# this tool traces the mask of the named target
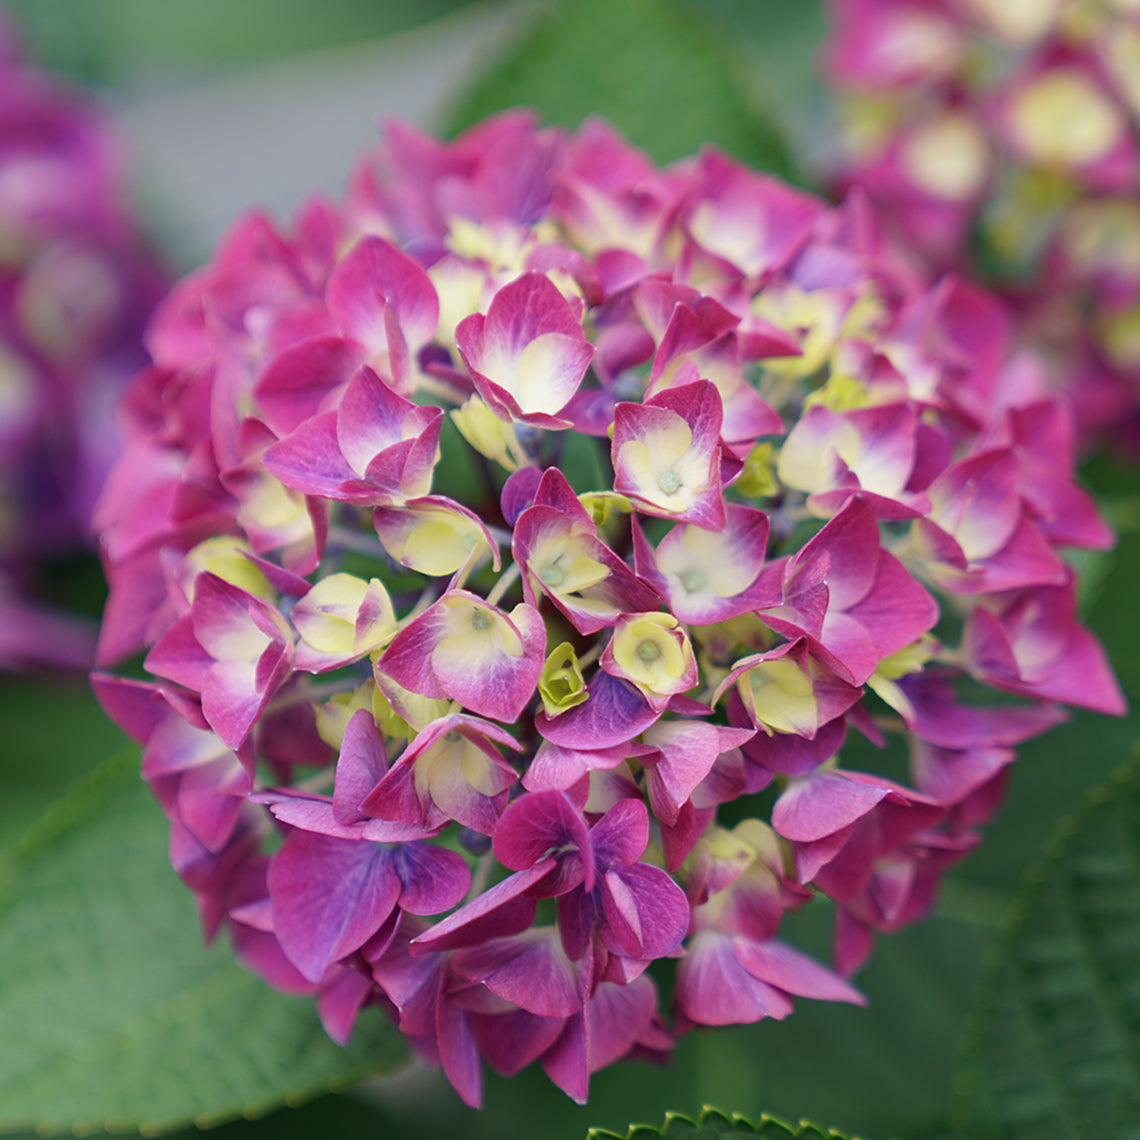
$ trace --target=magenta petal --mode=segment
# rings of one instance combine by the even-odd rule
[[[482,1067],[477,1045],[465,1012],[450,1003],[445,993],[440,992],[436,1009],[436,1035],[440,1058],[445,1074],[463,1101],[472,1108],[480,1108],[482,1104]]]
[[[524,891],[532,889],[558,865],[553,858],[545,858],[533,866],[507,877],[417,937],[412,944],[412,953],[418,953],[467,945],[497,934],[515,933],[530,926],[535,908],[534,900],[520,898]]]
[[[339,839],[365,840],[386,843],[400,843],[434,837],[440,828],[426,828],[418,822],[391,821],[371,818],[348,824],[340,824],[334,819],[332,800],[312,794],[263,793],[250,797],[254,801],[268,804],[275,818],[292,827]]]
[[[275,434],[284,437],[298,427],[302,422],[321,411],[324,401],[339,387],[347,383],[365,355],[361,345],[339,336],[318,336],[301,342],[279,353],[265,369],[254,388],[254,396],[258,410]]]
[[[741,747],[744,755],[767,771],[795,777],[808,775],[838,752],[846,738],[847,724],[844,718],[836,718],[821,727],[812,741],[795,734],[776,733],[770,736],[760,731]]]
[[[337,412],[327,412],[302,423],[292,433],[270,447],[262,455],[263,464],[283,485],[304,494],[367,504],[375,498],[366,492],[362,495],[346,494],[344,488],[360,478],[360,474],[351,467],[342,453],[337,438]]]
[[[549,278],[539,272],[529,272],[505,284],[494,296],[484,319],[476,313],[462,320],[456,330],[456,345],[474,380],[477,391],[498,412],[553,428],[563,422],[555,418],[576,392],[595,352],[570,304]]]
[[[337,418],[337,439],[339,448],[351,467],[359,474],[364,474],[375,456],[405,440],[405,424],[419,434],[431,423],[438,423],[442,415],[441,409],[422,408],[397,395],[371,368],[363,367],[353,376],[338,407]]]
[[[774,940],[760,942],[738,937],[734,942],[734,949],[737,959],[751,975],[791,994],[824,1001],[837,1001],[860,1005],[867,1005],[866,997],[835,973],[785,943]]]
[[[439,313],[438,297],[427,274],[411,257],[380,237],[369,235],[360,239],[352,250],[339,261],[328,280],[326,296],[329,312],[343,330],[374,350],[390,347],[391,325],[385,318],[390,308],[394,312],[399,330],[409,343],[418,346],[434,335]],[[402,382],[403,376],[392,376],[397,383]]]
[[[666,872],[646,864],[640,864],[607,872],[601,892],[606,922],[601,932],[603,940],[611,951],[632,958],[653,959],[673,954],[678,948],[689,926],[690,906],[683,891]]]
[[[536,491],[543,475],[542,468],[529,465],[521,467],[510,474],[504,483],[500,496],[500,510],[503,518],[509,528],[513,528],[521,514],[533,504]]]
[[[309,995],[318,990],[317,984],[305,979],[285,956],[276,937],[272,933],[251,927],[236,919],[231,925],[231,936],[236,956],[249,969],[277,989],[290,994]]]
[[[145,658],[144,665],[147,671],[200,693],[205,683],[205,674],[214,660],[195,637],[191,615],[187,615],[170,625]]]
[[[563,1020],[556,1018],[540,1017],[522,1010],[513,1012],[488,1015],[469,1013],[468,1018],[484,1059],[499,1074],[511,1077],[536,1060],[554,1044],[563,1029]]]
[[[523,777],[523,784],[529,791],[550,790],[567,790],[592,771],[616,768],[626,757],[629,748],[625,743],[608,749],[586,750],[564,748],[544,739]]]
[[[437,605],[431,607],[400,632],[384,652],[376,666],[377,671],[390,677],[403,688],[436,700],[448,696],[437,679],[431,667],[431,652],[442,636],[445,628],[445,616]]]
[[[650,1025],[657,1008],[657,992],[652,982],[647,976],[641,976],[624,985],[604,983],[599,986],[586,1005],[587,1055],[590,1072],[595,1072],[619,1060],[627,1054]]]
[[[268,879],[274,926],[285,953],[307,979],[319,982],[328,966],[363,945],[393,911],[402,888],[388,851],[373,843],[336,839],[295,830],[270,861]]]
[[[399,899],[401,909],[420,915],[430,915],[442,912],[460,903],[471,887],[471,871],[465,859],[459,853],[425,843],[403,843],[392,852],[391,857],[403,886]]]
[[[345,731],[336,770],[332,809],[337,823],[348,824],[367,818],[363,805],[366,797],[383,778],[387,768],[387,759],[383,737],[377,728],[371,711],[360,708],[351,718]]]
[[[602,867],[628,867],[635,864],[644,852],[649,840],[649,828],[648,813],[642,800],[633,798],[620,800],[590,830],[590,839],[598,865]]]
[[[659,717],[634,686],[599,669],[588,684],[589,700],[552,719],[541,712],[534,718],[539,733],[554,744],[573,749],[604,749],[627,742],[653,724]]]
[[[879,658],[889,656],[915,641],[921,634],[933,628],[939,617],[939,607],[933,597],[915,580],[895,557],[883,551],[880,558],[873,588],[863,599],[849,610],[849,615],[867,629],[873,640]]]
[[[228,794],[221,785],[227,774],[233,776],[236,759],[220,759],[210,764],[191,769],[183,773],[179,780],[177,797],[178,811],[183,823],[210,852],[221,850],[233,832],[242,807],[241,794]],[[237,766],[239,781],[244,783],[245,773]]]
[[[752,734],[751,730],[720,729],[716,726],[700,723],[670,722],[660,723],[646,732],[645,741],[658,751],[654,763],[647,757],[643,760],[651,805],[656,816],[670,826],[676,823],[680,809],[710,772],[720,754],[748,740]]]
[[[870,955],[873,944],[873,935],[870,927],[853,916],[844,908],[837,909],[834,938],[833,955],[837,970],[844,976],[850,976],[860,969]]]
[[[494,854],[500,863],[512,870],[520,871],[533,866],[552,852],[557,852],[560,866],[572,865],[578,882],[585,878],[593,882],[593,855],[591,838],[582,815],[564,793],[556,791],[527,792],[509,806],[500,819],[493,838]]]
[[[573,967],[563,951],[555,927],[537,928],[509,938],[500,938],[469,949],[458,951],[453,962],[456,971],[468,980],[483,983],[495,994],[534,1014],[547,1017],[569,1017],[579,1009],[579,1000]]]
[[[207,671],[203,682],[202,707],[207,720],[229,747],[236,749],[243,744],[268,698],[268,694],[260,690],[255,670],[247,662],[215,662]]]
[[[145,743],[155,729],[169,713],[169,706],[158,686],[153,683],[128,679],[101,673],[92,673],[89,679],[92,689],[104,712],[124,733],[137,742]]]
[[[561,1035],[554,1045],[542,1058],[542,1066],[549,1079],[579,1105],[584,1105],[588,1099],[589,1083],[589,1074],[585,1033],[582,1016],[579,1014],[568,1020]]]
[[[323,987],[317,998],[317,1011],[323,1026],[331,1039],[341,1046],[346,1046],[350,1039],[357,1015],[374,988],[374,984],[370,976],[350,967],[342,967],[336,974],[334,978]]]
[[[778,799],[772,810],[772,826],[781,835],[796,842],[811,842],[832,834],[860,819],[890,793],[890,788],[851,781],[836,773],[821,772],[811,777],[792,781]]]
[[[831,605],[841,610],[847,609],[861,600],[871,587],[880,558],[880,532],[872,511],[863,499],[853,498],[811,539],[792,560],[797,565],[820,551],[830,553],[830,570],[827,581]]]
[[[678,967],[675,999],[678,1010],[694,1023],[706,1025],[750,1024],[769,1016],[780,1021],[792,1012],[793,1004],[785,993],[753,976],[742,967],[735,954],[733,936],[706,929],[692,938]]]

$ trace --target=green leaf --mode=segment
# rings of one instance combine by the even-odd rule
[[[740,77],[744,64],[688,6],[669,0],[568,0],[547,6],[523,38],[467,93],[451,118],[451,130],[459,130],[496,111],[521,104],[535,107],[545,121],[575,127],[589,114],[603,114],[633,141],[663,163],[694,152],[704,143],[714,143],[742,160],[787,176],[789,164],[786,148],[773,127],[753,104]]]
[[[90,772],[103,758],[124,747],[127,738],[104,716],[84,677],[57,677],[53,681],[5,676],[0,681],[0,723],[3,727],[3,747],[0,751],[0,851],[18,839],[28,826],[77,778]]]
[[[375,1010],[363,1015],[351,1048],[342,1050],[328,1039],[318,1023],[311,998],[281,996],[236,963],[228,946],[202,947],[191,896],[169,867],[165,849],[165,821],[138,776],[137,756],[127,752],[100,767],[53,806],[0,859],[0,1129],[35,1127],[41,1133],[136,1129],[153,1134],[191,1121],[203,1125],[243,1114],[252,1116],[397,1067],[405,1055],[397,1034]]]
[[[1106,783],[1090,791],[1082,808],[1058,827],[1043,862],[1030,873],[1011,920],[992,957],[980,987],[964,1049],[964,1062],[956,1084],[961,1119],[977,1127],[992,1121],[999,1136],[1029,1140],[1097,1140],[1140,1136],[1140,758],[1134,757]]]
[[[646,1125],[631,1125],[625,1136],[595,1128],[590,1129],[587,1140],[654,1140],[659,1137],[674,1140],[743,1140],[750,1137],[765,1140],[848,1140],[846,1135],[830,1128],[825,1129],[804,1120],[794,1126],[765,1113],[754,1124],[739,1114],[729,1116],[714,1108],[706,1106],[697,1120],[675,1113],[666,1113],[665,1126],[661,1129]]]

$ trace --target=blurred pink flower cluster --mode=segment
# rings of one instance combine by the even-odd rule
[[[829,0],[833,26],[825,57],[826,76],[837,86],[842,140],[832,173],[841,189],[864,186],[894,232],[932,269],[964,268],[981,273],[1017,308],[1022,339],[1039,347],[1051,362],[1052,384],[1073,400],[1084,434],[1139,427],[1140,363],[1140,4],[1127,0]]]
[[[146,360],[140,341],[145,321],[162,288],[161,276],[142,248],[126,203],[115,143],[92,100],[21,63],[4,26],[0,23],[0,670],[47,665],[90,666],[94,633],[74,620],[42,608],[34,600],[45,560],[75,555],[91,546],[90,517],[99,488],[116,452],[113,401]]]
[[[1034,358],[1010,355],[1013,324],[1000,302],[954,279],[928,286],[889,255],[858,196],[837,209],[712,151],[660,170],[598,120],[567,136],[518,111],[488,121],[449,144],[396,124],[361,162],[344,201],[311,200],[286,231],[256,213],[240,220],[207,266],[177,285],[148,328],[154,365],[136,380],[123,407],[127,441],[98,509],[110,594],[99,646],[104,668],[144,650],[147,681],[100,673],[94,681],[107,711],[144,746],[143,774],[170,819],[172,863],[197,897],[207,935],[227,930],[242,961],[282,990],[313,995],[330,1035],[346,1041],[361,1007],[378,1004],[470,1104],[480,1102],[482,1061],[507,1074],[535,1061],[574,1099],[585,1100],[590,1073],[628,1055],[659,1057],[689,1028],[787,1017],[796,997],[861,1002],[849,980],[884,933],[928,912],[942,871],[975,847],[1019,744],[1060,720],[1059,701],[1117,714],[1124,703],[1097,641],[1077,620],[1066,548],[1105,548],[1113,537],[1073,478],[1073,423]],[[782,916],[819,894],[835,901],[834,963],[826,967],[777,937]],[[848,767],[844,745],[856,734],[883,748],[881,771]],[[667,1017],[650,964],[679,958]]]

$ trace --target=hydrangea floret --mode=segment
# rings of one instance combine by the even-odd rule
[[[830,173],[841,188],[862,186],[916,257],[937,271],[967,267],[983,272],[1019,311],[1023,338],[1051,357],[1049,384],[1070,394],[1084,432],[1122,431],[1135,447],[1140,370],[1140,9],[1127,0],[829,0],[831,31],[823,62],[826,77],[836,88],[841,145]]]
[[[162,288],[161,275],[144,250],[126,196],[118,146],[106,117],[90,97],[50,78],[21,59],[14,38],[0,12],[0,671],[50,667],[89,669],[93,657],[94,625],[47,606],[40,595],[44,565],[91,551],[91,518],[97,494],[115,455],[114,400],[145,360],[141,340],[144,323]]]
[[[1066,547],[1107,547],[1113,537],[1072,477],[1072,419],[1064,402],[1026,393],[1023,360],[1009,359],[1010,321],[990,298],[952,279],[928,287],[884,247],[860,197],[834,208],[712,151],[660,170],[600,120],[567,134],[513,111],[445,143],[395,123],[364,158],[343,201],[311,200],[286,232],[256,213],[241,219],[208,265],[175,287],[148,330],[153,359],[124,402],[128,446],[102,498],[103,548],[111,589],[99,647],[104,668],[144,651],[145,681],[101,671],[94,683],[110,715],[144,745],[143,773],[169,817],[173,865],[196,895],[207,935],[226,929],[242,961],[283,991],[312,995],[329,1034],[344,1042],[363,1006],[378,1006],[471,1105],[480,1103],[483,1062],[505,1074],[537,1061],[572,1098],[585,1100],[591,1073],[628,1055],[662,1059],[689,1028],[787,1017],[796,998],[862,1003],[852,981],[874,939],[928,913],[942,872],[972,849],[997,803],[1016,745],[1060,720],[1059,700],[1114,714],[1124,703],[1098,643],[1077,620]],[[782,917],[822,894],[836,905],[834,962],[824,965],[779,937]],[[883,748],[883,763],[847,764],[849,734]],[[680,959],[667,1003],[654,962]]]

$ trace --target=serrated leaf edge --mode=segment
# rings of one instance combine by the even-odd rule
[[[739,1131],[749,1131],[758,1135],[761,1128],[771,1125],[784,1129],[789,1140],[800,1140],[810,1129],[826,1140],[861,1140],[857,1134],[848,1135],[833,1128],[826,1128],[810,1121],[801,1119],[797,1125],[792,1125],[782,1118],[763,1112],[755,1123],[742,1114],[736,1113],[728,1114],[712,1105],[704,1105],[697,1120],[681,1112],[669,1111],[665,1113],[664,1126],[660,1129],[648,1124],[631,1124],[624,1135],[598,1128],[590,1128],[587,1134],[587,1140],[650,1140],[654,1137],[667,1137],[670,1127],[675,1123],[687,1124],[696,1127],[722,1123]]]

